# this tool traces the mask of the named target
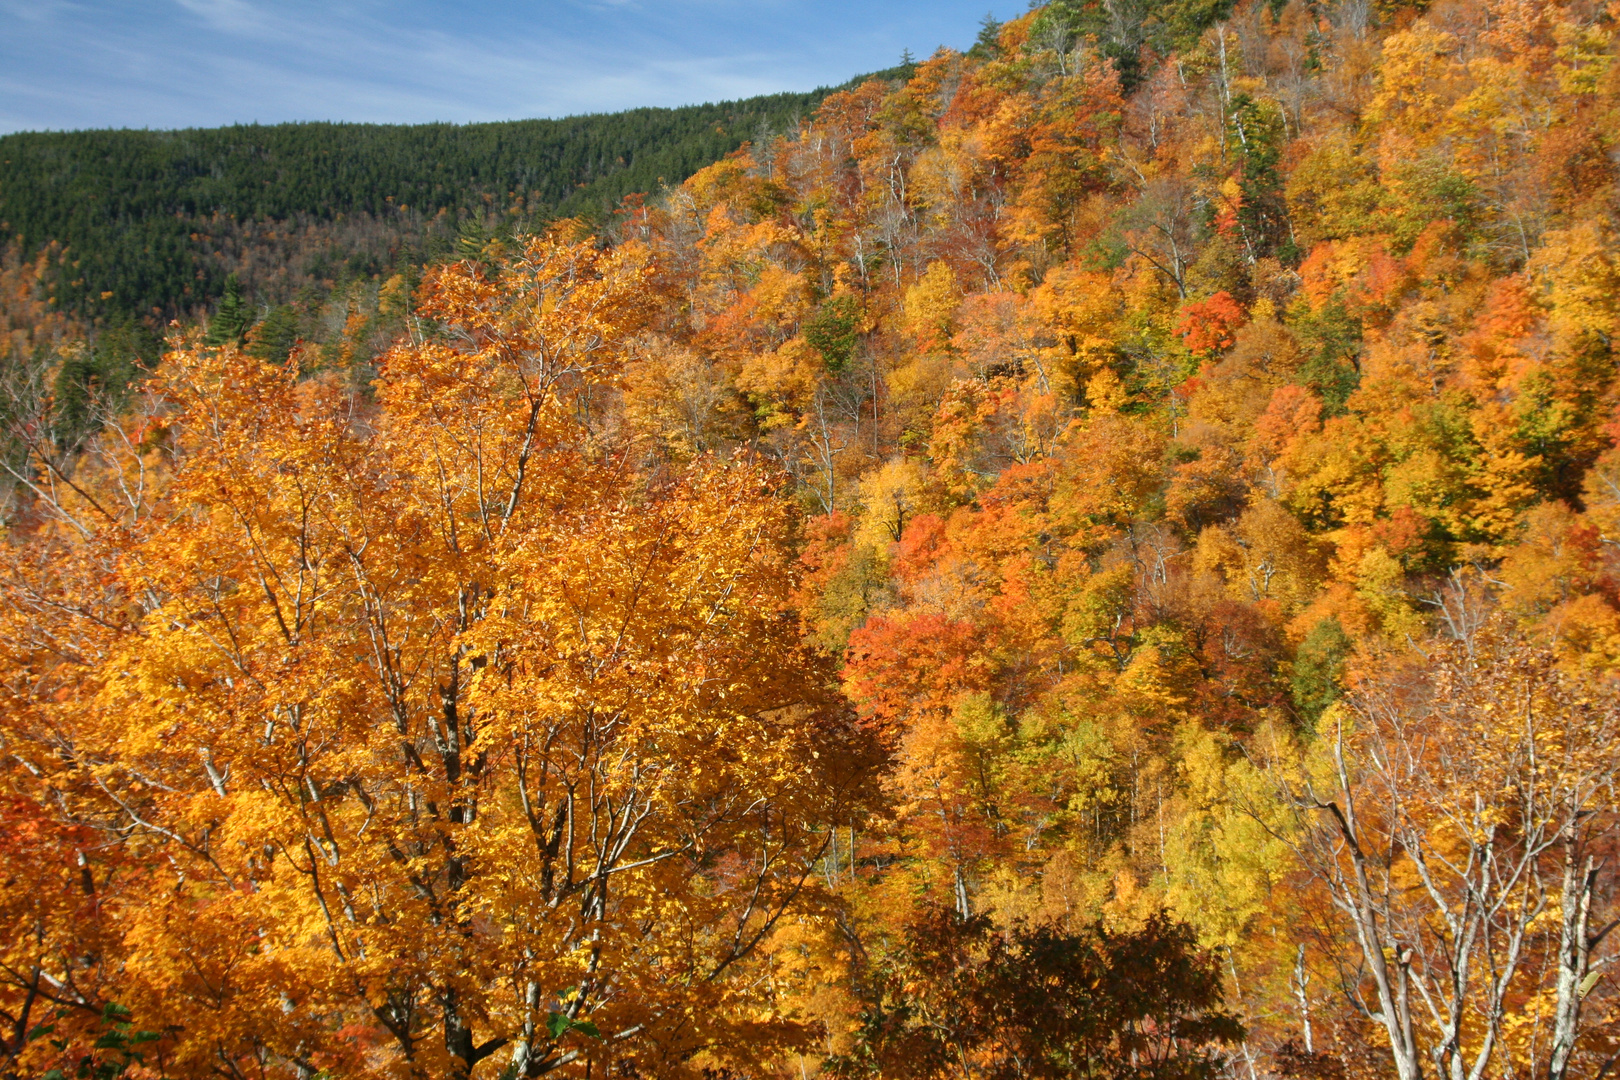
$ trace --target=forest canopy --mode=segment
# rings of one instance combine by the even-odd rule
[[[678,183],[752,139],[773,137],[812,113],[828,89],[714,104],[505,123],[400,125],[309,123],[168,131],[29,132],[0,136],[0,240],[15,244],[25,259],[54,244],[61,251],[44,286],[56,306],[85,318],[189,314],[217,301],[241,250],[266,242],[260,234],[313,229],[332,250],[320,254],[326,261],[371,273],[411,266],[441,254],[467,229],[541,225],[559,217],[609,218],[624,196]],[[264,299],[289,300],[265,280]],[[330,235],[337,222],[351,222],[351,229]]]
[[[577,1077],[1216,1080],[1603,1080],[1620,1060],[1620,332],[1620,5],[1599,0],[1063,3],[985,25],[977,44],[829,94],[787,129],[750,138],[678,183],[629,195],[602,218],[466,225],[438,256],[272,294],[278,239],[204,309],[167,327],[76,316],[51,303],[52,252],[5,263],[4,542],[0,547],[0,1076]]]

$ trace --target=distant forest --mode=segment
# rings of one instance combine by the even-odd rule
[[[0,138],[0,242],[23,260],[48,255],[42,283],[54,309],[100,325],[201,314],[225,294],[233,274],[260,305],[284,304],[349,281],[406,271],[485,236],[571,217],[604,222],[625,196],[677,183],[744,145],[794,128],[831,91],[821,90],[678,108],[643,108],[612,114],[495,123],[400,125],[309,123],[168,131],[117,130],[12,134]],[[899,68],[874,77],[903,77]]]

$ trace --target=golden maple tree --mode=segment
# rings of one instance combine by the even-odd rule
[[[807,901],[824,830],[862,796],[863,754],[800,640],[787,599],[794,582],[791,510],[756,463],[704,458],[670,475],[642,475],[592,422],[645,315],[646,257],[538,239],[487,273],[464,263],[437,271],[424,287],[425,333],[384,356],[374,404],[329,378],[216,349],[171,352],[149,389],[161,415],[165,481],[138,507],[87,520],[84,536],[43,528],[37,544],[106,553],[105,596],[59,620],[103,619],[96,654],[12,656],[44,677],[71,680],[75,693],[26,703],[51,737],[8,724],[7,749],[38,764],[37,796],[62,800],[100,839],[80,847],[116,946],[100,961],[109,984],[93,995],[46,989],[60,1012],[119,1000],[162,1039],[163,1067],[185,1075],[276,1068],[388,1076],[545,1075],[607,1061],[674,1076],[702,1055],[742,1062],[800,1037],[744,967],[786,911]],[[87,472],[59,517],[107,506]],[[27,619],[17,586],[7,614]]]

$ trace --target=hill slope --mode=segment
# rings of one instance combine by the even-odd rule
[[[0,233],[29,256],[54,243],[62,248],[46,283],[57,307],[83,316],[164,315],[188,312],[221,292],[227,272],[237,270],[269,300],[287,300],[304,272],[329,279],[415,261],[452,242],[465,222],[479,229],[510,217],[528,223],[561,217],[603,218],[626,195],[682,180],[763,132],[785,130],[815,109],[827,89],[672,109],[649,108],[556,120],[398,126],[316,123],[171,131],[99,131],[17,134],[0,137]],[[254,248],[277,244],[274,258],[254,259]]]

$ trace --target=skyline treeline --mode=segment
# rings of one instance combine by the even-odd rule
[[[424,263],[452,251],[463,230],[544,223],[559,216],[606,220],[625,195],[676,183],[749,141],[791,129],[831,90],[823,89],[700,105],[495,123],[393,125],[317,122],[161,131],[118,129],[0,135],[0,236],[24,260],[49,252],[45,288],[53,307],[82,319],[116,322],[133,316],[155,322],[203,313],[223,295],[227,275],[237,272],[258,300],[286,303],[299,286],[286,287],[287,270],[326,283]],[[267,245],[282,278],[260,278],[254,253]],[[303,241],[289,260],[285,247],[295,237]]]

